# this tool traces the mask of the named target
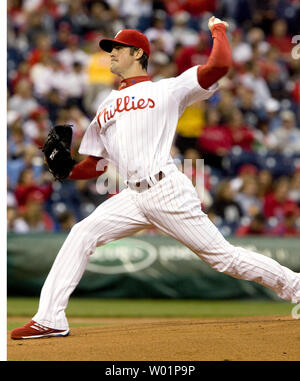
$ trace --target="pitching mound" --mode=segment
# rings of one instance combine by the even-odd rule
[[[7,359],[13,361],[150,361],[222,361],[226,360],[237,361],[295,361],[300,359],[300,320],[291,320],[291,316],[261,316],[257,317],[212,319],[186,318],[139,318],[131,319],[127,318],[101,319],[70,319],[71,333],[69,337],[28,340],[11,340],[8,334],[7,347]]]

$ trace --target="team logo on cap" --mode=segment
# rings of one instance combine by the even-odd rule
[[[115,38],[123,31],[121,30],[119,31],[118,31],[114,38]]]

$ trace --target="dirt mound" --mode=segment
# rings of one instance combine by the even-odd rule
[[[161,361],[263,361],[300,361],[300,320],[292,320],[291,316],[261,316],[256,317],[200,319],[196,318],[159,318],[69,319],[71,330],[70,336],[63,338],[58,338],[27,340],[11,340],[8,332],[7,347],[7,359],[13,361]]]

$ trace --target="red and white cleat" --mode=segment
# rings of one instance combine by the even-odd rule
[[[68,330],[70,329],[64,330],[59,330],[46,327],[32,320],[30,322],[23,326],[24,327],[14,329],[11,333],[11,339],[31,339],[49,337],[61,337],[68,336],[70,331]]]

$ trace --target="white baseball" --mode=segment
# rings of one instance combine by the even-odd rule
[[[209,18],[208,25],[209,29],[211,30],[212,27],[217,24],[220,23],[224,24],[227,29],[229,26],[229,24],[225,21],[219,20],[221,19],[214,17],[216,16],[213,16]]]

